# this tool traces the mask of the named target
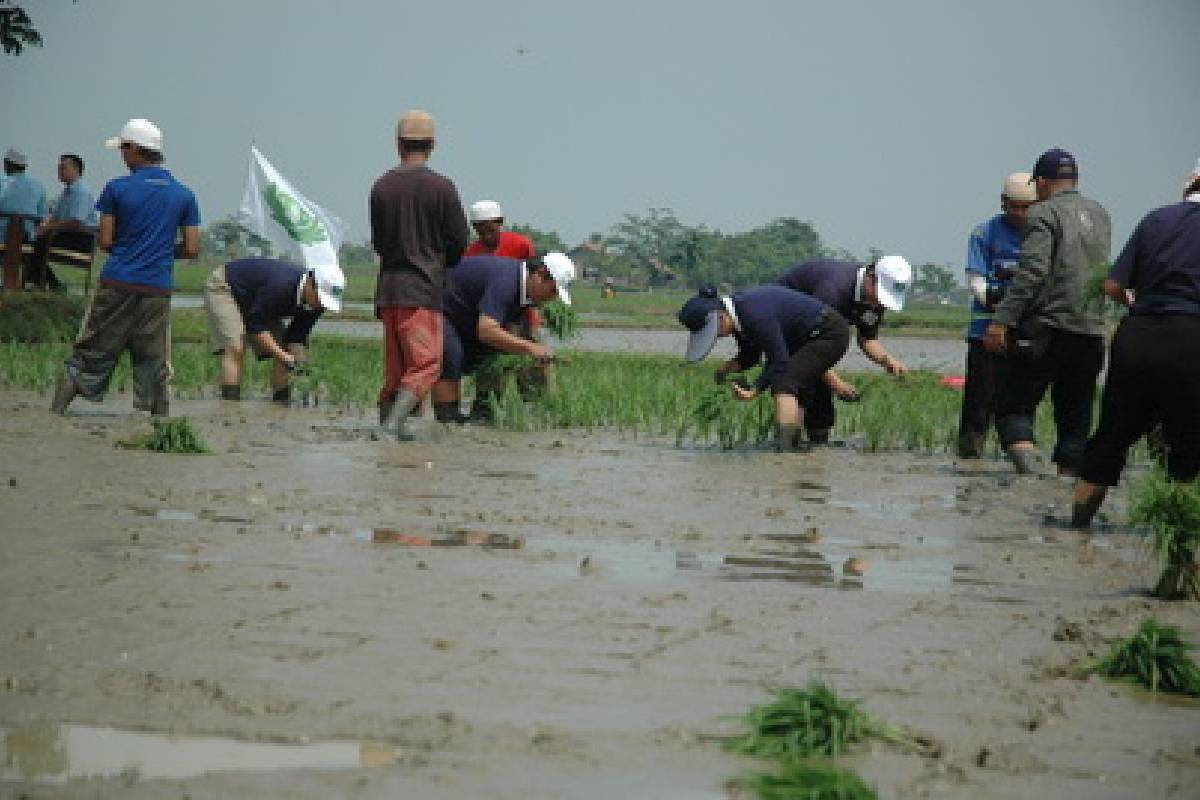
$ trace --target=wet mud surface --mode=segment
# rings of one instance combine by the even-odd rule
[[[45,413],[46,397],[0,393],[0,797],[118,797],[725,798],[724,780],[760,764],[724,754],[714,740],[773,685],[824,680],[886,722],[909,725],[937,744],[923,755],[876,747],[847,761],[887,798],[1185,798],[1200,786],[1200,704],[1156,701],[1127,687],[1069,675],[1151,614],[1200,640],[1195,607],[1162,604],[1144,595],[1156,572],[1141,537],[1117,524],[1090,536],[1042,526],[1043,515],[1063,512],[1070,485],[1054,478],[1014,478],[1005,463],[830,448],[803,455],[694,449],[606,432],[507,433],[462,427],[407,445],[369,440],[370,417],[245,402],[232,411],[215,401],[178,402],[217,452],[210,456],[176,456],[117,449],[114,442],[147,427],[121,395],[99,406],[80,402],[64,420]],[[1108,513],[1121,519],[1121,492]]]

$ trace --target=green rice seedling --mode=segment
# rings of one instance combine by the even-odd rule
[[[1187,599],[1200,600],[1200,565],[1197,561],[1197,555],[1200,550],[1200,479],[1189,482],[1172,481],[1160,470],[1156,470],[1133,487],[1130,517],[1132,524],[1149,526],[1153,534],[1152,547],[1164,567],[1153,593],[1161,599]]]
[[[120,446],[130,449],[144,449],[158,452],[188,454],[208,454],[212,451],[203,438],[186,417],[163,420],[152,420],[153,429],[150,433],[120,442]]]
[[[734,782],[739,786],[754,792],[760,800],[876,800],[877,793],[856,775],[827,764],[807,762],[786,762],[776,772],[751,774]]]
[[[559,339],[564,342],[578,337],[581,327],[578,315],[573,306],[567,305],[558,300],[542,305],[541,312],[546,327]]]
[[[1184,640],[1177,627],[1159,623],[1152,618],[1144,621],[1138,631],[1132,638],[1116,643],[1107,657],[1096,664],[1084,670],[1084,674],[1099,674],[1105,677],[1131,680],[1144,686],[1154,693],[1159,691],[1200,697],[1200,669],[1187,653],[1196,647]]]
[[[823,683],[813,683],[807,689],[781,688],[773,689],[774,700],[754,708],[740,720],[750,729],[746,733],[729,738],[725,743],[726,749],[741,754],[764,758],[795,760],[816,756],[836,757],[844,753],[848,745],[860,744],[873,739],[904,745],[912,744],[911,738],[898,729],[880,723],[859,709],[859,701],[843,700]]]

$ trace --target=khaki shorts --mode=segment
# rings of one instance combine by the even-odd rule
[[[220,354],[232,346],[236,347],[241,345],[247,334],[241,311],[234,299],[226,279],[225,265],[221,265],[214,269],[206,283],[204,293],[204,302],[207,313],[209,339],[213,354]],[[249,347],[259,360],[269,359],[270,355],[266,353],[256,339],[249,338]],[[270,330],[277,343],[283,343],[284,327],[281,319],[271,326]]]

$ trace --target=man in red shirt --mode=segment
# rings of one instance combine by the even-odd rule
[[[490,200],[482,200],[472,204],[470,212],[470,221],[479,239],[470,244],[463,256],[493,255],[529,261],[535,258],[536,254],[532,241],[524,235],[503,229],[504,216],[502,208],[497,202]]]

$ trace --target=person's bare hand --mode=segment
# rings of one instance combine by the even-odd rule
[[[884,366],[885,370],[890,374],[896,377],[902,377],[906,374],[907,369],[905,365],[897,359],[889,357]]]
[[[548,360],[552,358],[552,351],[547,347],[539,343],[532,343],[532,344],[528,351],[528,355],[538,360]]]
[[[859,394],[857,388],[851,384],[840,379],[836,384],[831,387],[833,391],[839,399],[849,402],[853,402],[859,400]]]
[[[742,401],[750,401],[756,398],[758,394],[757,390],[752,388],[744,387],[736,383],[730,384],[733,395],[738,399]]]

